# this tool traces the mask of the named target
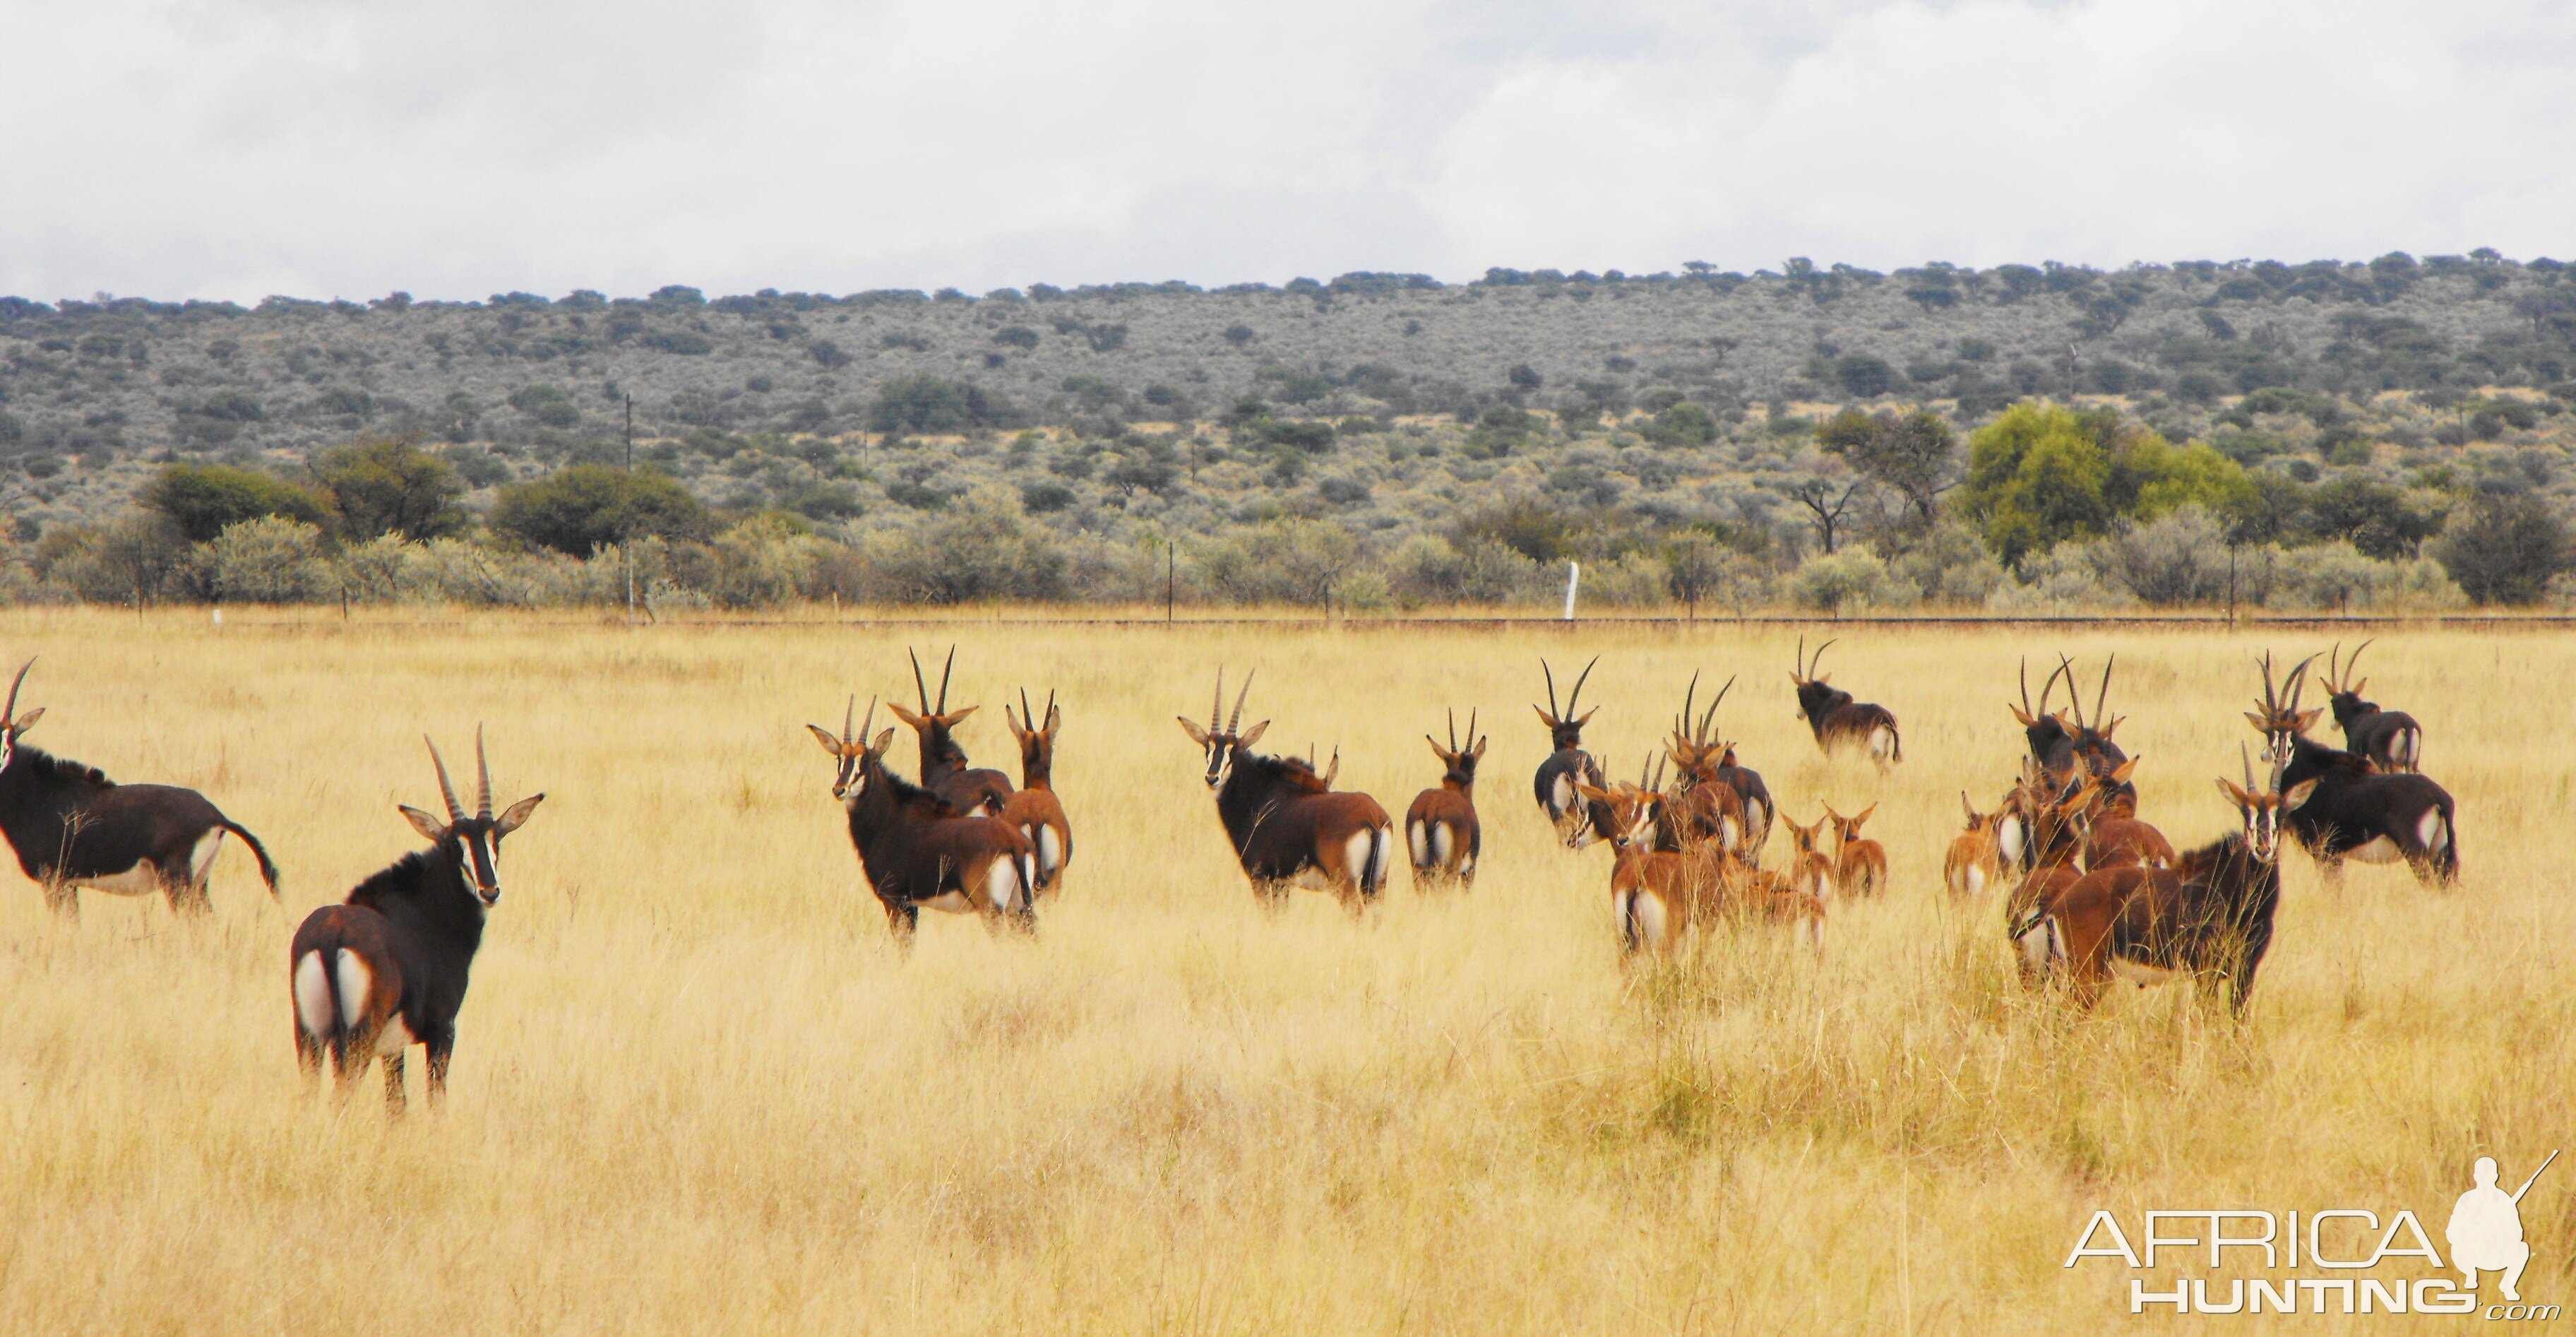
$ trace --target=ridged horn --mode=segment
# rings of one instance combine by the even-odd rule
[[[465,816],[435,743],[425,734],[424,741],[432,757],[440,788],[452,822],[462,821]]]
[[[14,723],[17,717],[15,707],[24,681],[36,660],[32,656],[18,672],[9,693],[5,710],[0,710],[0,727],[6,727]]]
[[[478,780],[477,816],[488,821],[493,815],[493,801],[491,780],[485,747],[483,726],[478,722],[476,737]]]
[[[1225,731],[1229,735],[1235,734],[1239,725],[1240,717],[1247,699],[1250,684],[1254,675],[1249,670],[1243,683]]]

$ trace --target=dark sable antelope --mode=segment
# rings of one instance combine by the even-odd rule
[[[1467,747],[1460,748],[1452,710],[1448,718],[1449,740],[1447,748],[1426,734],[1426,740],[1445,767],[1440,786],[1422,791],[1411,804],[1404,823],[1417,889],[1449,881],[1471,888],[1480,852],[1480,827],[1473,803],[1474,776],[1489,740],[1477,734],[1477,715],[1472,710]]]
[[[1206,752],[1205,784],[1215,793],[1219,815],[1242,868],[1258,896],[1278,904],[1292,885],[1330,891],[1355,914],[1382,892],[1389,870],[1394,826],[1383,808],[1366,793],[1329,791],[1329,780],[1304,762],[1250,751],[1270,722],[1237,732],[1250,681],[1248,674],[1231,716],[1220,726],[1222,671],[1207,727],[1180,716],[1181,728]]]
[[[488,762],[477,727],[478,799],[474,816],[464,812],[433,743],[429,746],[448,814],[445,820],[406,805],[398,810],[432,846],[407,855],[358,885],[341,904],[318,908],[299,926],[290,948],[290,975],[299,1061],[316,1078],[326,1054],[344,1093],[378,1056],[385,1062],[387,1105],[394,1114],[404,1109],[404,1053],[412,1043],[427,1050],[426,1092],[433,1105],[443,1098],[458,1016],[489,911],[501,897],[497,851],[504,838],[524,825],[544,794],[526,797],[495,818]]]
[[[1666,750],[1676,769],[1678,789],[1667,824],[1675,828],[1675,835],[1685,840],[1718,839],[1740,857],[1751,859],[1766,842],[1776,810],[1760,775],[1735,764],[1732,744],[1716,738],[1713,727],[1715,712],[1735,679],[1731,677],[1697,721],[1692,719],[1696,682],[1695,674]]]
[[[2116,656],[2106,661],[2092,722],[2086,721],[2081,706],[2079,689],[2072,662],[2061,656],[2059,667],[2050,674],[2036,709],[2028,699],[2025,660],[2021,677],[2022,705],[2008,708],[2024,729],[2030,755],[2062,790],[2076,782],[2078,766],[2095,777],[2107,776],[2128,758],[2111,738],[2121,719],[2106,719],[2103,713]],[[2046,705],[2061,675],[2069,686],[2069,705],[2065,711],[2049,712]],[[2110,786],[2114,806],[2135,807],[2135,790],[2124,783]]]
[[[77,917],[77,891],[84,887],[117,895],[165,894],[174,911],[197,912],[210,908],[206,879],[226,833],[237,834],[253,854],[273,899],[277,893],[277,871],[259,840],[194,790],[154,784],[118,785],[97,769],[20,744],[45,711],[42,706],[19,716],[14,706],[33,659],[19,671],[0,716],[0,832],[10,843],[25,874],[42,887],[48,908]]]
[[[1811,660],[1806,655],[1800,638],[1797,667],[1792,672],[1801,718],[1808,722],[1821,749],[1829,754],[1841,748],[1863,748],[1880,770],[1903,759],[1896,717],[1881,705],[1856,701],[1852,694],[1833,687],[1815,671],[1825,649],[1835,642],[1832,638],[1820,646]]]
[[[2371,863],[2407,862],[2421,880],[2448,885],[2459,869],[2453,798],[2438,784],[2419,774],[2374,772],[2369,762],[2350,752],[2321,745],[2303,736],[2322,710],[2299,710],[2311,657],[2292,669],[2290,701],[2281,703],[2268,654],[2262,662],[2266,690],[2260,713],[2248,712],[2247,719],[2267,737],[2267,756],[2286,786],[2318,781],[2308,800],[2289,811],[2287,825],[2295,841],[2312,855],[2329,878],[2339,877],[2345,858]]]
[[[2310,800],[2319,783],[2311,778],[2280,792],[2255,787],[2249,758],[2244,788],[2221,777],[2216,782],[2239,812],[2242,829],[2181,857],[2171,869],[2128,864],[2089,873],[2035,910],[2036,923],[2025,931],[2042,939],[2045,961],[2069,975],[2078,1005],[2089,1009],[2115,976],[2145,987],[2190,973],[2212,991],[2223,987],[2232,1012],[2241,1014],[2271,939],[2279,897],[2278,838],[2283,812],[2294,813]]]
[[[1013,791],[1007,776],[988,768],[971,768],[966,753],[953,737],[953,727],[980,707],[967,706],[950,713],[945,705],[956,651],[951,647],[936,705],[932,704],[917,657],[910,652],[921,708],[917,714],[892,701],[887,703],[890,709],[919,735],[921,785],[948,801],[960,814],[999,815]]]
[[[1574,849],[1610,835],[1610,815],[1606,807],[1580,798],[1576,786],[1583,784],[1605,789],[1607,781],[1597,761],[1581,747],[1583,727],[1597,710],[1575,715],[1580,693],[1598,655],[1584,667],[1563,707],[1558,707],[1551,669],[1543,659],[1550,705],[1533,708],[1550,731],[1552,750],[1534,775],[1534,795],[1567,846]]]
[[[1056,738],[1061,726],[1061,716],[1052,690],[1043,720],[1032,712],[1023,691],[1020,716],[1014,719],[1006,702],[1005,719],[1020,749],[1022,761],[1022,786],[1005,801],[999,817],[1031,839],[1037,857],[1035,891],[1050,896],[1056,889],[1072,849],[1069,822],[1052,788],[1051,771]]]
[[[882,758],[894,739],[891,727],[868,741],[876,701],[855,736],[851,731],[854,697],[838,739],[819,724],[806,726],[837,763],[833,794],[845,805],[850,836],[871,887],[881,903],[899,949],[910,950],[921,908],[981,915],[990,927],[1008,921],[1028,931],[1035,927],[1036,851],[1031,839],[1001,820],[964,814],[939,795],[900,779],[885,767]]]
[[[2371,763],[2374,768],[2387,772],[2420,772],[2421,727],[2409,713],[2388,711],[2360,697],[2367,679],[2356,681],[2353,676],[2360,655],[2373,640],[2365,640],[2351,659],[2338,664],[2336,654],[2330,654],[2329,672],[2321,681],[2330,695],[2329,705],[2333,718],[2346,737],[2346,750]]]

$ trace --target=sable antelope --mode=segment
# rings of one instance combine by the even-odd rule
[[[2029,757],[2059,785],[2072,782],[2077,761],[2073,735],[2063,714],[2048,711],[2047,704],[2056,684],[2065,671],[2065,662],[2046,679],[2038,706],[2032,706],[2027,689],[2027,658],[2020,662],[2019,678],[2021,702],[2017,707],[2008,703],[2007,709],[2024,728]]]
[[[2311,656],[2291,670],[2291,698],[2285,706],[2273,681],[2269,655],[2262,660],[2266,693],[2259,712],[2247,712],[2247,719],[2267,737],[2267,759],[2280,773],[2283,787],[2318,781],[2308,800],[2289,810],[2288,830],[2330,878],[2339,877],[2346,858],[2372,863],[2406,861],[2421,880],[2448,886],[2459,869],[2453,799],[2439,784],[2417,773],[2376,773],[2364,758],[2314,742],[2303,735],[2323,711],[2299,709]]]
[[[1409,806],[1405,826],[1417,889],[1448,880],[1471,888],[1480,851],[1480,828],[1473,802],[1474,775],[1489,741],[1477,734],[1477,716],[1471,711],[1468,747],[1460,748],[1452,710],[1448,718],[1449,746],[1424,735],[1445,768],[1440,786],[1422,791]]]
[[[19,716],[14,706],[34,659],[14,679],[5,707],[0,707],[0,833],[8,840],[24,873],[42,887],[47,908],[76,919],[81,887],[122,896],[163,893],[175,912],[201,912],[211,908],[206,881],[226,833],[236,834],[251,851],[273,899],[277,896],[277,871],[260,841],[195,790],[155,784],[118,785],[97,769],[20,743],[45,712],[41,706]]]
[[[1819,845],[1828,819],[1820,817],[1816,822],[1803,826],[1784,817],[1782,823],[1791,835],[1794,850],[1784,874],[1791,886],[1814,897],[1821,903],[1828,900],[1837,885],[1835,862],[1820,851]]]
[[[1850,693],[1834,688],[1816,672],[1823,651],[1836,641],[1832,638],[1820,646],[1812,659],[1806,658],[1801,637],[1798,650],[1798,665],[1792,672],[1801,718],[1809,723],[1821,750],[1830,753],[1844,747],[1864,748],[1880,770],[1902,761],[1901,741],[1895,716],[1880,704],[1857,702]]]
[[[2087,871],[2127,863],[2169,867],[2175,856],[2171,845],[2157,828],[2135,818],[2135,793],[2132,779],[2139,759],[2129,757],[2108,772],[2090,776],[2098,791],[2094,802],[2075,814],[2075,833],[2081,845],[2081,859]]]
[[[2086,721],[2080,702],[2080,691],[2072,662],[2063,656],[2045,684],[2039,705],[2034,709],[2028,701],[2025,660],[2021,677],[2022,705],[2008,708],[2024,729],[2030,755],[2060,788],[2072,784],[2079,766],[2094,776],[2107,776],[2128,758],[2111,737],[2122,719],[2106,719],[2103,713],[2116,656],[2106,660],[2093,719]],[[2046,705],[2060,676],[2068,682],[2069,704],[2065,711],[2050,713]],[[2110,786],[2113,806],[2135,807],[2134,788],[2123,783]]]
[[[1031,839],[1036,856],[1034,890],[1041,895],[1053,894],[1070,859],[1072,845],[1069,823],[1050,782],[1055,741],[1061,725],[1061,715],[1052,690],[1043,720],[1031,711],[1025,691],[1022,696],[1020,717],[1012,718],[1007,701],[1004,707],[1006,721],[1019,747],[1022,760],[1022,784],[1004,803],[999,818]]]
[[[1597,838],[1609,838],[1611,818],[1606,809],[1580,800],[1575,786],[1586,783],[1601,789],[1607,782],[1596,760],[1581,747],[1582,729],[1599,707],[1576,716],[1580,692],[1598,658],[1597,654],[1585,667],[1561,709],[1557,703],[1551,668],[1542,660],[1549,698],[1547,708],[1532,706],[1551,733],[1551,752],[1535,772],[1533,789],[1536,799],[1568,848],[1580,848]]]
[[[970,705],[948,713],[946,703],[955,654],[953,646],[946,665],[936,707],[932,704],[916,654],[911,656],[921,708],[917,714],[892,701],[887,703],[890,709],[919,735],[921,786],[943,797],[963,815],[998,816],[1013,791],[1007,777],[997,770],[970,767],[966,753],[953,737],[953,727],[980,707]]]
[[[2001,877],[2002,857],[1995,829],[2002,813],[1978,813],[1963,789],[1960,795],[1966,818],[1966,830],[1954,839],[1945,857],[1944,868],[1945,884],[1954,895],[1978,896],[1994,886]]]
[[[1713,839],[1723,842],[1741,857],[1750,858],[1763,842],[1773,814],[1768,793],[1757,775],[1731,764],[1732,745],[1718,740],[1712,734],[1714,714],[1735,679],[1731,677],[1696,722],[1692,718],[1697,674],[1667,745],[1667,755],[1675,767],[1679,790],[1672,805],[1672,824],[1682,840]],[[1728,778],[1730,774],[1760,790],[1759,807]]]
[[[1208,726],[1180,717],[1181,727],[1206,753],[1205,782],[1215,794],[1221,823],[1256,894],[1276,905],[1293,885],[1331,891],[1355,914],[1383,891],[1389,868],[1394,827],[1384,809],[1366,793],[1329,791],[1329,778],[1317,775],[1309,764],[1249,750],[1270,724],[1266,720],[1241,733],[1237,730],[1251,681],[1248,673],[1231,716],[1220,728],[1216,712],[1222,707],[1222,670]]]
[[[2034,775],[2024,784],[2021,798],[2030,813],[2022,853],[2023,876],[2004,903],[2007,935],[2017,946],[2016,965],[2025,983],[2035,983],[2049,962],[2050,943],[2035,912],[2082,878],[2077,866],[2082,847],[2080,831],[2100,796],[2098,782],[2089,776],[2081,779],[2068,791],[2054,799],[2032,791],[2046,780],[2044,775]]]
[[[2369,761],[2376,769],[2389,772],[2420,772],[2421,727],[2410,714],[2385,710],[2359,696],[2367,681],[2353,678],[2359,656],[2374,639],[2364,641],[2351,660],[2338,663],[2331,653],[2329,672],[2321,681],[2330,695],[2329,704],[2333,718],[2346,737],[2346,750]]]
[[[845,806],[850,837],[871,887],[883,906],[897,947],[909,952],[922,908],[981,915],[991,928],[1007,921],[1026,931],[1035,930],[1036,849],[1027,835],[1001,820],[964,814],[941,796],[897,777],[882,762],[894,736],[890,727],[868,741],[876,701],[855,736],[851,731],[854,697],[838,739],[819,724],[806,726],[837,764],[832,794]]]
[[[1824,811],[1836,830],[1835,879],[1837,888],[1845,894],[1874,895],[1887,882],[1888,870],[1884,848],[1878,842],[1860,837],[1860,828],[1874,812],[1877,804],[1873,804],[1854,816],[1844,817],[1826,804]]]
[[[2136,806],[2135,788],[2128,780],[2111,778],[2129,758],[2111,738],[2122,718],[2110,718],[2104,714],[2108,688],[2116,662],[2115,654],[2106,659],[2092,718],[2088,720],[2082,711],[2078,679],[2073,664],[2061,657],[2061,664],[2069,689],[2069,708],[2076,724],[2070,739],[2073,751],[2091,774],[2104,779],[2104,809],[2133,817]]]
[[[2206,989],[2224,986],[2231,1011],[2240,1016],[2270,942],[2279,896],[2278,837],[2283,811],[2294,812],[2310,799],[2319,782],[2308,779],[2278,793],[2254,787],[2250,758],[2244,788],[2222,777],[2216,783],[2240,812],[2241,829],[2182,857],[2172,869],[2128,864],[2089,873],[2038,908],[2035,932],[2044,939],[2046,958],[2069,973],[2077,1005],[2089,1009],[2114,977],[2126,978],[2143,988],[2187,972],[2198,977]]]
[[[1791,879],[1747,867],[1723,845],[1712,841],[1688,852],[1657,848],[1658,833],[1668,824],[1660,812],[1665,797],[1651,788],[1622,784],[1606,789],[1586,784],[1582,796],[1612,813],[1614,860],[1611,883],[1614,917],[1625,952],[1671,952],[1690,927],[1726,915],[1794,925],[1814,948],[1822,950],[1825,912],[1821,893],[1811,881],[1803,888]]]
[[[465,814],[433,742],[429,747],[448,817],[398,804],[413,829],[432,843],[362,881],[341,904],[318,908],[303,921],[290,944],[290,979],[300,1066],[316,1080],[326,1053],[343,1094],[378,1056],[384,1060],[388,1112],[403,1112],[405,1050],[415,1043],[427,1048],[426,1093],[433,1106],[443,1099],[459,1012],[488,915],[501,897],[497,853],[502,840],[525,824],[545,794],[526,797],[495,818],[489,764],[477,726],[478,797],[474,816]]]

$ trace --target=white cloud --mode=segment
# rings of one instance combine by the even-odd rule
[[[2522,255],[2560,248],[2576,193],[2576,96],[2566,84],[2576,19],[2542,4],[2135,0],[1565,5],[1343,0],[1257,8],[1175,0],[1103,0],[1084,6],[921,0],[398,5],[356,0],[0,0],[0,291],[53,298],[101,289],[165,295],[479,295],[498,290],[920,286],[1182,277],[1205,283],[1377,267],[1469,276],[1492,264],[1648,270],[1699,257],[1742,268],[1794,253],[1870,264],[2369,254],[2493,244]]]

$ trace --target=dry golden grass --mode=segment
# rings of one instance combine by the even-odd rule
[[[1955,910],[1937,888],[1962,786],[1989,800],[2013,768],[2019,739],[2003,709],[2017,653],[2120,651],[2121,740],[2141,757],[2145,815],[2196,844],[2232,820],[2209,777],[2235,770],[2255,636],[1851,630],[1825,661],[1836,680],[1900,713],[1908,762],[1891,778],[1819,760],[1788,699],[1785,631],[1530,628],[1502,633],[961,626],[957,699],[986,704],[962,734],[979,761],[1004,765],[1003,690],[1057,687],[1068,712],[1058,775],[1078,841],[1069,881],[1032,944],[931,915],[913,960],[896,959],[802,721],[836,721],[844,694],[909,690],[900,638],[844,628],[538,626],[498,616],[410,626],[21,611],[0,619],[9,653],[42,652],[27,700],[51,709],[32,741],[123,777],[197,785],[270,842],[288,879],[273,907],[238,849],[223,856],[210,918],[85,893],[77,926],[50,920],[31,885],[0,895],[0,1330],[15,1332],[2047,1331],[2126,1320],[2124,1273],[2057,1265],[2092,1208],[2413,1206],[2435,1230],[2480,1149],[2514,1176],[2568,1136],[2576,989],[2568,975],[2566,636],[2391,633],[2372,652],[2373,692],[2425,720],[2429,769],[2458,795],[2467,875],[2447,894],[2373,867],[2331,890],[2293,853],[2278,941],[2242,1030],[2184,988],[2118,993],[2089,1021],[2022,997],[1991,904]],[[1744,674],[1723,716],[1793,816],[1878,801],[1895,887],[1879,904],[1838,908],[1821,963],[1759,934],[1719,937],[1671,968],[1621,970],[1606,915],[1607,854],[1554,848],[1530,799],[1539,654],[1573,664],[1597,649],[1595,747],[1631,773],[1694,667]],[[285,946],[296,920],[417,843],[392,807],[435,795],[418,735],[460,748],[488,721],[499,788],[552,795],[509,852],[444,1111],[388,1125],[373,1089],[344,1108],[306,1093],[292,1057]],[[1485,871],[1471,895],[1417,899],[1406,881],[1363,923],[1311,892],[1265,915],[1235,872],[1175,713],[1204,711],[1215,666],[1260,669],[1251,707],[1280,748],[1343,747],[1343,779],[1397,811],[1438,773],[1420,737],[1454,703],[1487,724]],[[2530,1298],[2568,1300],[2576,1180],[2563,1173],[2529,1198]]]

